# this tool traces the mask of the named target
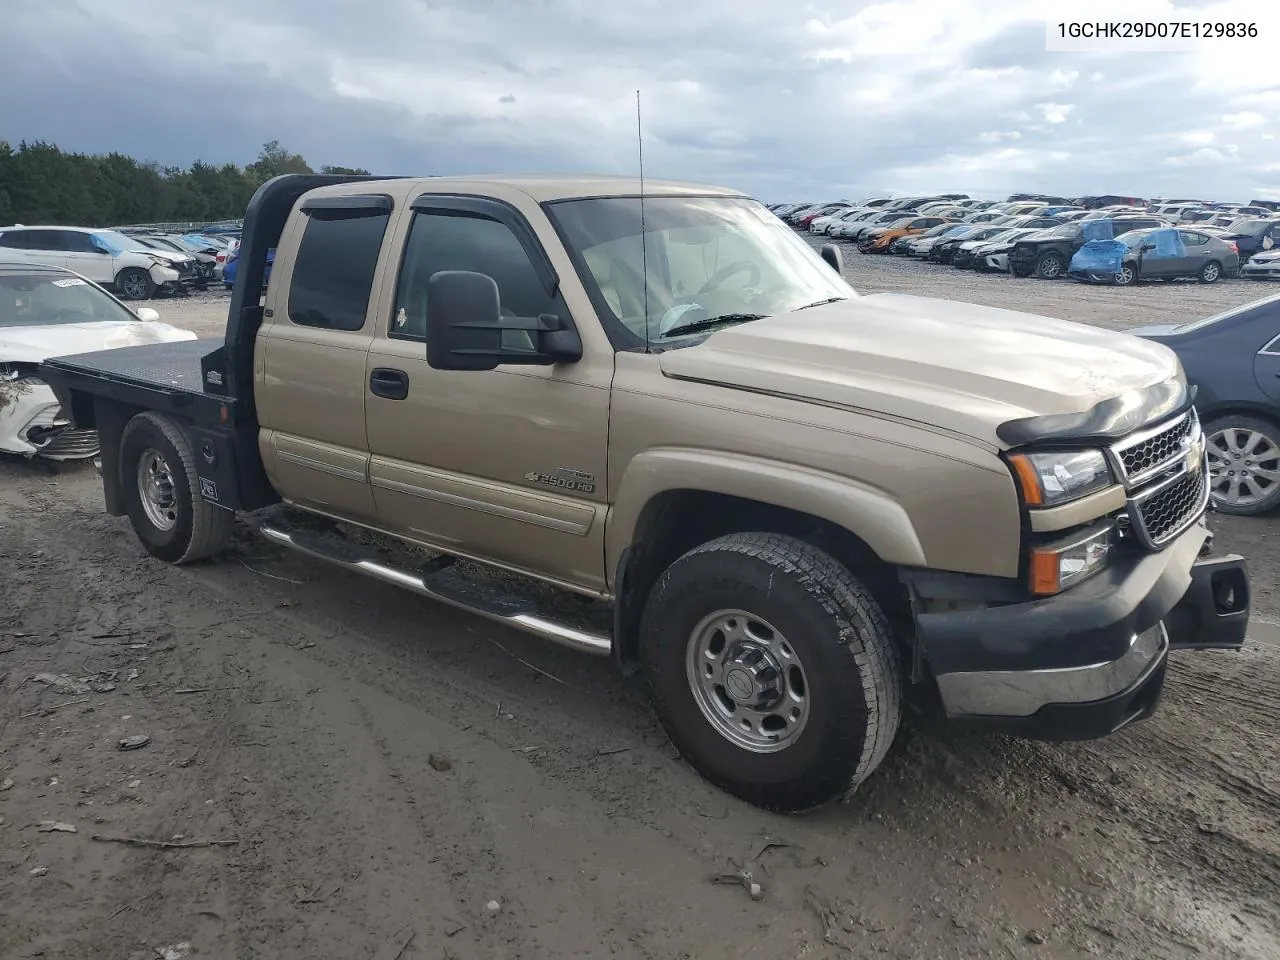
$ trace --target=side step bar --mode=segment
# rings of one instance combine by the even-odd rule
[[[477,615],[581,652],[602,656],[611,655],[612,637],[568,626],[519,608],[519,604],[487,603],[478,594],[471,596],[456,595],[431,586],[424,577],[358,554],[348,549],[338,551],[325,549],[326,544],[316,542],[310,537],[301,537],[293,532],[267,525],[258,525],[258,533],[272,542],[312,557],[411,591],[428,598]]]

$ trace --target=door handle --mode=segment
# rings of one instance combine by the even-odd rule
[[[370,375],[370,390],[375,396],[392,400],[402,400],[407,397],[409,389],[409,378],[405,372],[397,369],[387,368],[375,368]]]

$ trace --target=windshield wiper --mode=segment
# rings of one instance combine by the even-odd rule
[[[850,299],[845,297],[833,297],[821,300],[796,308],[797,311]]]
[[[728,323],[744,322],[766,318],[766,314],[742,313],[731,313],[694,321],[676,326],[662,334],[663,337],[671,337],[706,329]]]

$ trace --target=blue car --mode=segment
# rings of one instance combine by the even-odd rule
[[[223,268],[222,279],[227,290],[231,290],[234,285],[236,275],[238,271],[238,250],[229,254]],[[269,281],[276,251],[274,247],[266,252],[266,262],[263,279],[264,290]]]

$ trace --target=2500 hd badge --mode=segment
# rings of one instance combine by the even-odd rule
[[[554,474],[549,474],[531,471],[523,475],[526,481],[573,491],[590,494],[595,492],[595,479],[593,474],[588,473],[560,466]]]

